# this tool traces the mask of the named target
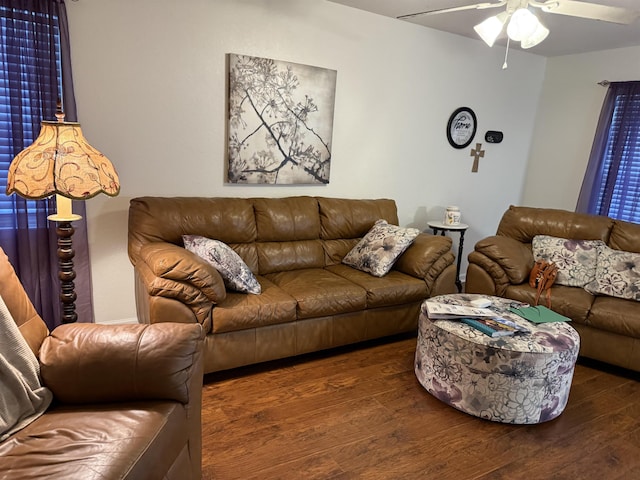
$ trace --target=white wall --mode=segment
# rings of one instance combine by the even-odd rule
[[[588,161],[601,108],[607,89],[596,83],[603,80],[616,81],[640,80],[640,47],[625,48],[577,55],[549,58],[535,130],[532,150],[526,177],[522,201],[524,205],[575,210],[577,200]]]
[[[483,42],[449,34],[319,0],[83,0],[67,3],[78,114],[87,139],[116,165],[123,186],[119,198],[97,197],[87,203],[96,321],[102,322],[135,317],[133,271],[126,254],[128,201],[139,195],[265,196],[312,195],[358,198],[390,197],[397,201],[401,225],[425,227],[428,219],[441,218],[445,205],[459,205],[465,222],[471,225],[465,244],[464,259],[478,239],[494,233],[500,216],[509,204],[520,202],[527,160],[545,68],[545,58],[512,50],[507,71],[501,69],[504,50],[498,47],[490,49]],[[224,184],[225,130],[225,54],[248,54],[334,69],[338,71],[330,184],[326,186],[233,186]],[[444,131],[449,115],[459,106],[473,107],[478,117],[477,141],[487,150],[477,173],[471,173],[470,148],[457,151],[448,145]],[[504,130],[505,140],[499,145],[486,145],[483,134],[489,130]]]

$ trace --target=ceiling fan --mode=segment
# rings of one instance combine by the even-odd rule
[[[480,10],[496,8],[506,6],[505,11],[488,18],[473,28],[479,36],[491,47],[505,27],[508,39],[521,42],[521,48],[525,49],[530,48],[542,42],[548,36],[549,31],[538,19],[529,7],[534,7],[540,9],[544,12],[622,24],[629,24],[633,22],[640,16],[640,12],[620,7],[609,6],[572,0],[548,0],[544,1],[528,0],[502,0],[492,3],[488,2],[426,11],[398,16],[398,20],[425,15],[433,15],[459,11],[476,9]]]

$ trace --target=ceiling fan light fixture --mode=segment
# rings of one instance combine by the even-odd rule
[[[549,30],[541,23],[538,23],[538,27],[536,29],[533,34],[526,38],[521,41],[521,48],[526,49],[533,47],[544,41],[549,34]]]
[[[540,23],[536,16],[526,8],[518,8],[512,15],[507,28],[507,34],[509,38],[515,41],[520,41],[533,35]]]
[[[502,31],[508,16],[507,12],[502,12],[502,13],[488,18],[474,27],[475,31],[488,46],[492,47],[495,41]]]

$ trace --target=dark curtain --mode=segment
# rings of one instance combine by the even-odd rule
[[[640,158],[640,88],[640,80],[631,82],[611,82],[604,100],[587,168],[576,207],[576,212],[598,214],[626,220],[633,220],[638,216],[637,207],[640,188],[640,178],[638,171],[637,158]],[[624,204],[619,206],[622,198]]]
[[[9,101],[10,136],[9,141],[11,158],[32,143],[39,133],[41,120],[54,120],[58,98],[62,98],[67,120],[76,121],[76,109],[72,83],[69,40],[64,0],[0,0],[4,29],[0,53],[5,71],[7,94],[3,97]],[[61,323],[61,307],[59,295],[56,224],[48,221],[47,216],[55,212],[54,198],[36,201],[28,201],[14,193],[11,198],[15,219],[14,228],[0,228],[0,244],[9,257],[30,298],[51,330]],[[83,216],[83,221],[73,222],[76,231],[72,239],[76,254],[74,261],[76,276],[75,285],[78,298],[76,305],[79,322],[93,322],[93,313],[84,202],[74,201],[74,212]],[[56,57],[56,38],[60,39],[60,63]]]

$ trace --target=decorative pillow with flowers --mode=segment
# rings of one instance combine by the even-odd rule
[[[597,266],[595,280],[588,284],[584,289],[593,294],[601,294],[631,300],[640,301],[640,253],[635,253],[616,250],[612,249],[605,245],[598,246]]]
[[[261,286],[254,275],[246,264],[236,252],[223,242],[196,235],[182,235],[185,248],[199,256],[212,265],[220,274],[225,284],[228,289],[244,293],[261,294]]]
[[[369,231],[343,259],[342,263],[375,276],[382,277],[388,273],[397,259],[411,244],[421,231],[414,228],[402,228],[398,226],[388,224],[385,220],[381,219],[376,221]]]
[[[532,241],[532,250],[535,261],[540,259],[555,263],[558,268],[558,275],[554,283],[567,286],[583,287],[595,279],[596,271],[597,247],[605,244],[600,240],[583,240],[567,239],[544,235],[536,235]]]

